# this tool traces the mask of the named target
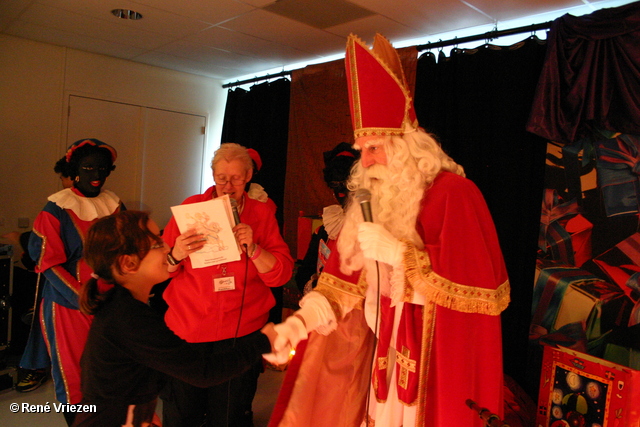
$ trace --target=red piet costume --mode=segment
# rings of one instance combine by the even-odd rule
[[[341,270],[340,252],[334,248],[315,290],[328,300],[338,322],[337,330],[325,338],[311,332],[302,360],[293,360],[270,425],[287,426],[311,425],[333,427],[362,425],[392,427],[426,426],[437,427],[481,427],[483,421],[465,404],[468,398],[502,416],[503,394],[501,313],[509,304],[509,282],[492,218],[480,191],[470,180],[451,172],[441,171],[424,192],[415,226],[424,247],[405,241],[400,265],[367,262],[365,269],[346,275]],[[397,55],[387,40],[377,35],[373,52],[354,36],[348,38],[346,63],[355,136],[401,135],[418,130],[411,101]],[[391,291],[387,293],[375,277],[388,284],[395,269],[403,274],[401,281],[391,281]],[[374,351],[373,368],[369,370],[370,352]],[[371,387],[368,406],[366,402],[367,383]],[[377,343],[371,339],[371,330],[376,331]]]
[[[86,198],[76,189],[66,189],[52,195],[42,212],[35,219],[29,246],[30,256],[37,261],[36,271],[43,274],[45,278],[41,307],[40,318],[43,333],[52,362],[52,375],[55,386],[56,398],[63,403],[76,404],[81,401],[80,380],[80,360],[93,317],[79,312],[78,296],[83,283],[90,279],[91,269],[82,258],[83,247],[86,234],[89,228],[98,218],[117,212],[123,208],[118,197],[108,190],[104,190],[96,197]]]

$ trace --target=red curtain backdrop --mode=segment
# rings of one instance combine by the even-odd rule
[[[322,172],[324,166],[322,153],[331,149],[341,142],[353,143],[353,131],[350,115],[344,60],[342,59],[327,63],[312,65],[292,72],[291,91],[291,105],[289,119],[289,137],[285,188],[284,213],[284,236],[294,256],[297,252],[297,224],[300,211],[307,215],[320,215],[324,206],[337,203],[331,191],[324,182]],[[415,74],[417,59],[417,51],[414,47],[398,49],[405,70],[408,83],[412,89],[415,85]]]

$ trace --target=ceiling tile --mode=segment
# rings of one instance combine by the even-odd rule
[[[272,59],[286,61],[299,61],[301,56],[315,56],[299,50],[270,41],[221,27],[212,27],[194,35],[186,37],[184,40],[193,42],[227,51],[231,51],[253,57],[272,62]]]
[[[328,32],[316,29],[311,26],[258,9],[238,17],[221,26],[226,28],[294,48],[306,52],[324,56],[342,47],[347,40]]]
[[[538,23],[555,19],[568,11],[576,15],[581,15],[603,7],[618,7],[634,0],[602,0],[589,3],[589,0],[112,0],[0,0],[0,32],[29,39],[151,64],[168,68],[226,79],[280,69],[290,69],[306,62],[317,62],[344,55],[347,34],[354,33],[370,43],[377,31],[397,45],[422,44],[441,38],[451,39],[486,31],[506,21],[513,27],[513,19],[520,18]],[[135,10],[144,16],[136,22],[117,18],[109,12],[116,7]],[[356,6],[374,14],[357,18],[340,7]],[[288,18],[264,9],[282,10],[286,6],[298,10]]]
[[[132,25],[122,25],[118,22],[95,18],[90,16],[73,13],[65,10],[43,5],[38,8],[32,8],[23,14],[21,21],[57,30],[62,32],[66,32],[75,37],[87,36],[93,39],[119,43],[138,47],[144,49],[152,49],[172,41],[170,37],[141,30]]]
[[[373,15],[374,13],[369,10],[344,0],[280,0],[262,9],[296,21],[305,23],[315,28],[324,29]]]
[[[580,0],[547,0],[525,1],[519,1],[497,2],[494,0],[465,0],[470,4],[495,18],[499,21],[505,21],[527,16],[533,16],[547,11],[551,9],[556,10],[573,7],[584,6],[584,2]],[[533,24],[539,22],[530,22]]]
[[[369,16],[349,23],[327,28],[326,31],[346,38],[351,33],[358,35],[363,40],[372,41],[376,33],[380,33],[392,41],[410,39],[421,37],[425,35],[417,31],[388,18],[380,15]]]
[[[206,28],[212,25],[199,20],[178,15],[170,12],[125,0],[116,2],[118,8],[131,9],[142,14],[143,18],[137,21],[128,20],[115,17],[110,11],[117,7],[104,0],[38,0],[44,4],[78,14],[89,16],[119,25],[152,32],[166,36],[183,37]],[[43,6],[39,5],[30,9],[35,9]]]
[[[460,0],[423,0],[418,2],[410,1],[364,0],[350,0],[357,4],[364,5],[381,15],[385,16],[425,35],[430,35],[445,32],[451,29],[457,29],[492,23],[491,19],[461,2]]]
[[[144,52],[144,50],[130,45],[120,44],[90,37],[84,35],[82,36],[39,25],[23,22],[12,26],[8,34],[33,40],[90,52],[126,59],[131,59]]]
[[[169,12],[179,16],[187,17],[209,23],[213,25],[221,23],[234,17],[249,12],[257,7],[233,0],[195,1],[189,0],[185,1],[165,0],[137,0],[136,3]]]
[[[28,8],[32,1],[33,0],[3,0],[0,4],[0,31],[4,31],[7,27],[19,17],[22,12]]]

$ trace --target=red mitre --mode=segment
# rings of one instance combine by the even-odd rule
[[[376,135],[384,136],[391,135],[402,135],[407,132],[417,129],[418,125],[409,88],[406,81],[398,53],[384,36],[376,34],[374,41],[373,48],[369,49],[364,42],[354,35],[350,34],[347,41],[345,62],[350,104],[351,115],[355,138]]]

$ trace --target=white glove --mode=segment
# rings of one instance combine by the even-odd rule
[[[301,340],[309,338],[304,324],[301,319],[294,315],[289,317],[283,322],[274,326],[274,330],[277,332],[277,336],[274,341],[273,346],[274,351],[275,352],[263,355],[265,359],[271,363],[278,364],[285,364],[289,359],[290,350],[297,345]]]
[[[402,262],[403,258],[403,254],[406,249],[406,245],[395,237],[387,230],[383,226],[379,224],[368,222],[359,223],[358,230],[358,241],[365,257],[386,263],[392,266],[399,266]]]
[[[263,356],[266,360],[272,363],[282,364],[288,361],[290,350],[295,347],[302,340],[308,338],[308,332],[316,330],[320,333],[326,335],[336,328],[337,324],[335,316],[328,301],[320,292],[311,291],[300,302],[302,307],[291,316],[287,318],[284,322],[274,326],[275,330],[278,334],[273,344],[274,352]]]

